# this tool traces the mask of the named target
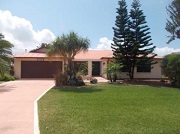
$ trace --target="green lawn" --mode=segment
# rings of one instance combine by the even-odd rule
[[[160,87],[140,86],[129,86],[107,85],[95,85],[97,86],[74,87],[69,87],[58,89],[52,89],[44,96],[38,101],[40,128],[41,134],[180,134],[180,90],[173,88]]]

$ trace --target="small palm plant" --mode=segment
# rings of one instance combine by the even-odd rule
[[[117,78],[117,75],[120,71],[123,66],[121,64],[112,62],[108,64],[104,71],[105,74],[106,72],[108,79],[112,82],[116,82]]]

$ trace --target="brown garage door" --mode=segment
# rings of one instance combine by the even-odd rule
[[[22,61],[21,64],[21,78],[53,78],[53,75],[57,73],[58,70],[62,70],[62,62],[58,61],[59,62],[55,61]]]

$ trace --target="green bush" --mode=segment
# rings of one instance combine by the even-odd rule
[[[103,73],[106,74],[107,74],[108,79],[112,82],[116,82],[117,78],[117,74],[121,72],[120,71],[123,66],[121,64],[112,62],[108,64]]]
[[[55,86],[58,86],[56,87],[60,86],[67,85],[68,77],[67,73],[63,73],[59,71],[58,73],[54,75],[55,81]]]
[[[4,77],[1,77],[0,75],[0,81],[14,81],[15,79],[15,77],[14,77],[9,74],[4,74]]]
[[[76,73],[76,79],[79,80],[83,80],[83,78],[81,74],[82,73],[77,72],[79,73]]]
[[[170,54],[165,56],[162,62],[161,68],[162,67],[163,74],[169,78],[170,79],[173,86],[177,86],[180,87],[180,54],[177,54],[173,53],[175,54]]]
[[[87,75],[88,73],[88,62],[75,62],[74,67],[74,72],[76,73],[80,73],[82,75]]]
[[[54,75],[55,81],[55,85],[56,87],[68,85],[71,86],[84,86],[85,84],[83,80],[81,75],[79,73],[75,76],[77,77],[73,77],[70,79],[68,74],[66,73],[61,72],[59,71],[58,73]]]
[[[72,78],[68,80],[68,85],[73,86],[84,86],[85,84],[82,77],[81,73],[77,73],[75,77],[72,77]]]

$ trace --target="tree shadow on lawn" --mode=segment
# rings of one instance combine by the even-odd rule
[[[102,89],[96,86],[80,86],[76,87],[70,86],[66,86],[62,87],[55,87],[52,89],[58,90],[64,92],[69,92],[84,93],[90,93],[97,92],[101,92],[105,89]]]

